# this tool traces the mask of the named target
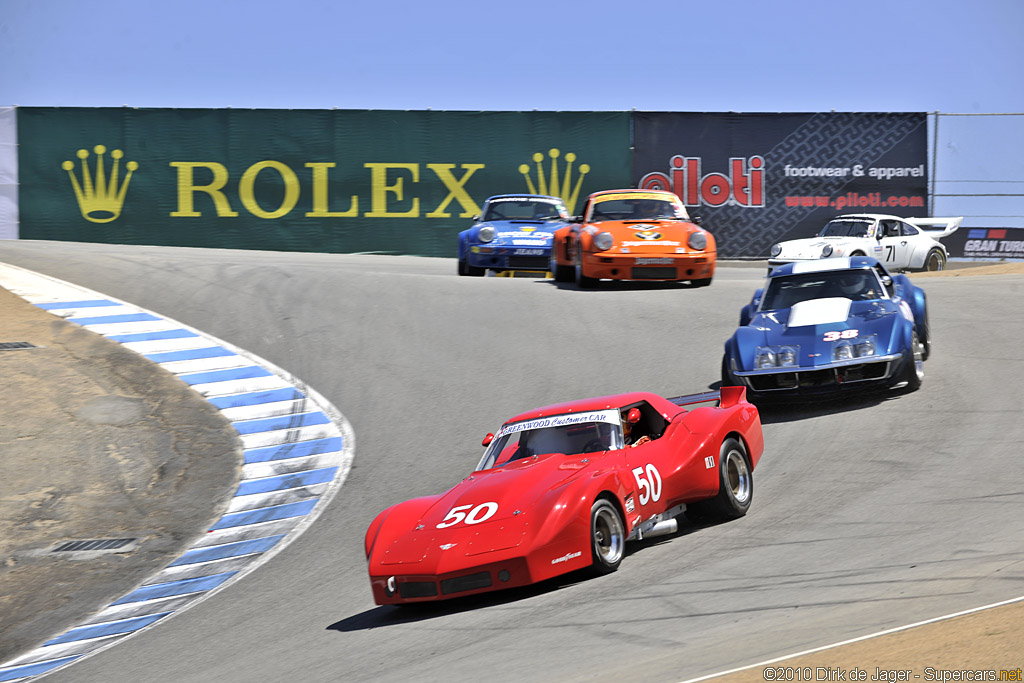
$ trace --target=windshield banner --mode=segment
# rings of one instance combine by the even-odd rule
[[[599,411],[559,415],[504,425],[496,436],[499,437],[512,433],[530,430],[579,424],[597,422],[620,424],[619,412],[615,410]]]

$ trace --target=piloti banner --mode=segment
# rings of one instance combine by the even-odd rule
[[[453,112],[433,111],[48,108],[23,107],[17,109],[20,238],[116,243],[328,252],[360,252],[455,256],[458,232],[470,226],[486,197],[496,194],[526,192],[561,196],[571,211],[578,211],[590,191],[630,185],[629,114],[625,112]]]
[[[815,235],[831,217],[845,213],[882,213],[906,217],[927,215],[927,117],[925,113],[827,113],[779,114],[651,113],[634,112],[633,184],[638,187],[671,190],[683,200],[691,214],[703,218],[703,226],[716,236],[720,257],[767,257],[772,243]]]

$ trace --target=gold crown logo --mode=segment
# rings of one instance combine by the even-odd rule
[[[120,161],[124,155],[122,150],[116,149],[111,152],[113,163],[108,181],[105,174],[103,160],[107,148],[102,145],[96,145],[93,150],[97,156],[95,167],[95,180],[91,174],[86,161],[89,155],[88,149],[77,150],[77,157],[81,159],[82,181],[81,186],[73,171],[74,163],[70,160],[62,162],[62,168],[67,171],[72,183],[79,207],[83,217],[90,222],[99,223],[111,222],[119,217],[129,182],[133,173],[138,167],[138,162],[130,161],[126,163],[127,172],[123,182],[118,189],[118,181]]]
[[[530,175],[530,166],[524,163],[519,166],[519,171],[525,178],[529,192],[533,194],[540,194],[560,197],[564,201],[569,212],[574,213],[577,200],[584,176],[590,171],[590,165],[582,164],[578,167],[579,175],[573,187],[571,180],[572,165],[576,160],[576,155],[570,152],[565,155],[565,168],[563,177],[559,183],[558,159],[560,155],[560,150],[554,148],[549,150],[548,155],[551,160],[549,176],[549,180],[545,178],[545,174],[542,164],[545,155],[539,152],[534,154],[532,158],[536,166],[538,183],[535,185]]]

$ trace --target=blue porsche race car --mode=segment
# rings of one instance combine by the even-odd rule
[[[562,199],[552,196],[519,194],[492,196],[485,201],[481,214],[474,218],[476,224],[459,234],[458,255],[458,274],[466,276],[483,276],[486,271],[527,270],[548,271],[554,231],[567,223],[570,217]]]
[[[750,304],[741,309],[740,326],[726,343],[722,367],[722,385],[746,386],[751,398],[768,399],[804,398],[868,388],[917,390],[923,380],[923,362],[931,352],[925,293],[904,275],[891,275],[880,262],[869,256],[800,262],[775,268],[766,279],[765,287],[756,291]]]

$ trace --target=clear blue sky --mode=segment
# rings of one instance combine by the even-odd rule
[[[831,111],[1024,112],[1024,3],[1019,0],[732,0],[668,0],[660,3],[536,1],[504,3],[459,0],[372,2],[233,0],[0,0],[0,105],[75,106],[512,110]]]

